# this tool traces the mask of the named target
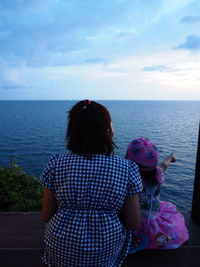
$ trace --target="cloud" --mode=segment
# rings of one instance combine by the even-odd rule
[[[185,42],[182,43],[176,47],[175,48],[175,49],[179,49],[194,50],[199,50],[200,48],[200,36],[194,35],[190,35],[186,38]]]
[[[0,63],[0,89],[11,90],[18,90],[32,88],[32,85],[31,85],[25,81],[24,82],[23,75],[24,77],[23,73],[25,69],[25,67],[23,66],[15,68],[10,68],[5,64],[1,62]]]
[[[5,80],[1,80],[0,83],[0,88],[7,90],[16,90],[21,89],[19,90],[24,89],[28,89],[33,87],[31,86],[26,86],[18,83],[12,82],[14,81]]]
[[[9,90],[16,90],[21,89],[19,90],[23,89],[34,88],[30,86],[25,87],[27,86],[19,85],[4,85],[3,84],[2,89]]]
[[[146,67],[142,68],[142,71],[163,71],[167,70],[167,67],[164,65],[156,65],[154,66],[144,66]]]
[[[125,30],[119,30],[115,33],[114,37],[115,39],[124,40],[128,39],[132,39],[139,33],[135,30],[136,31],[131,30],[123,31]]]
[[[95,2],[91,0],[87,1],[74,0],[62,1],[49,0],[45,1],[37,0],[32,0],[28,1],[24,0],[0,0],[0,51],[2,59],[8,62],[12,65],[23,62],[30,66],[61,65],[78,64],[87,60],[88,56],[88,51],[97,47],[97,50],[101,44],[102,51],[106,51],[106,47],[109,46],[114,38],[126,38],[133,32],[130,28],[127,32],[126,23],[130,20],[128,15],[129,11],[123,1],[112,1],[109,3],[104,0]],[[77,58],[73,53],[81,51],[82,55],[80,61],[80,52]],[[99,40],[97,36],[103,36]],[[135,7],[131,5],[132,11]],[[94,57],[100,56],[96,53]]]
[[[200,21],[200,16],[185,16],[187,17],[183,17],[180,21],[182,23],[191,23],[189,24],[195,23],[199,23]]]
[[[31,13],[35,11],[35,9],[39,9],[37,8],[43,9],[54,2],[54,0],[47,0],[43,1],[39,0],[28,0],[30,1],[24,0],[0,0],[0,9],[4,11],[15,12],[19,12],[21,16],[22,14],[27,15],[23,12],[30,12]]]
[[[200,62],[196,53],[191,53],[185,50],[165,50],[165,51],[153,53],[145,53],[119,58],[106,64],[88,64],[61,66],[49,66],[37,68],[31,68],[27,66],[16,67],[11,70],[7,69],[2,78],[5,90],[1,90],[1,99],[57,99],[80,99],[86,96],[91,99],[147,99],[152,99],[152,95],[157,99],[164,99],[168,95],[171,99],[175,98],[182,99],[185,93],[186,98],[200,99],[199,87],[200,83],[198,79]],[[154,71],[141,71],[146,67],[151,67]],[[166,67],[166,71],[156,70],[156,67],[162,69]],[[0,69],[4,70],[6,66],[1,66]],[[32,90],[27,88],[34,88]],[[91,57],[90,59],[96,59]]]
[[[105,64],[106,63],[106,59],[104,58],[88,58],[88,60],[87,58],[85,62],[87,63],[96,64],[102,63]]]
[[[24,62],[29,66],[35,67],[44,66],[74,65],[86,62],[88,58],[106,58],[117,57],[120,53],[124,55],[129,51],[133,51],[138,42],[136,40],[151,24],[155,22],[155,17],[159,19],[165,14],[186,6],[190,0],[182,0],[180,4],[179,2],[170,0],[166,6],[166,1],[155,0],[149,1],[115,0],[111,1],[103,0],[99,1],[89,0],[88,1],[74,0],[61,1],[57,0],[47,0],[43,1],[39,0],[0,0],[0,50],[1,58],[7,62],[12,66]],[[75,56],[76,52],[80,56]]]
[[[4,38],[9,36],[11,33],[10,31],[0,31],[0,38]]]

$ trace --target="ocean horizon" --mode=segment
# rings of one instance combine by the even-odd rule
[[[146,137],[156,143],[160,154],[160,162],[170,153],[174,152],[177,162],[171,165],[165,174],[166,180],[161,189],[161,200],[167,200],[173,202],[182,210],[190,210],[191,206],[196,158],[197,143],[200,112],[200,100],[93,100],[106,106],[110,112],[115,133],[114,140],[117,146],[115,154],[124,157],[128,143],[133,139],[139,137]],[[27,173],[35,175],[38,178],[43,169],[45,164],[52,155],[59,153],[66,153],[65,144],[65,136],[67,121],[67,111],[79,100],[0,100],[0,165],[6,166],[11,157],[17,156],[17,163],[24,168]]]

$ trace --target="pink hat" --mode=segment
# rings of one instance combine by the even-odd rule
[[[155,144],[150,141],[149,139],[145,138],[139,138],[135,139],[129,144],[126,155],[126,158],[131,160],[139,164],[141,170],[151,170],[155,168],[158,162],[158,159],[159,155],[158,150]]]
[[[157,166],[158,162],[159,154],[158,150],[155,144],[150,141],[149,139],[145,138],[139,138],[135,139],[129,144],[126,155],[126,158],[131,160],[138,164],[141,171],[150,171],[154,169],[156,169],[156,179],[159,184],[163,183],[164,181],[164,177],[163,170],[159,167]]]

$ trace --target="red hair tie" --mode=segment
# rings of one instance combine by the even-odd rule
[[[86,99],[85,101],[84,99],[84,104],[87,105],[91,104],[91,100]]]
[[[89,105],[91,104],[91,100],[86,99],[85,101],[84,99],[84,105],[82,109],[84,109]]]

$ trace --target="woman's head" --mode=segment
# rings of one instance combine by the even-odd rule
[[[109,113],[107,109],[102,105],[93,101],[87,100],[83,100],[74,105],[69,112],[69,116],[68,127],[66,136],[67,142],[67,148],[74,153],[83,154],[98,154],[102,153],[109,154],[113,152],[115,144],[112,140],[113,132],[111,122],[111,118]]]

